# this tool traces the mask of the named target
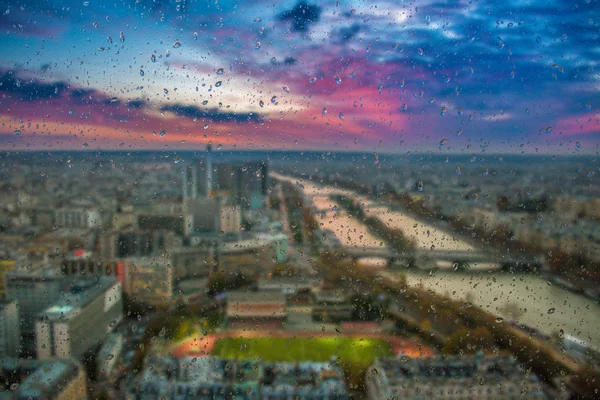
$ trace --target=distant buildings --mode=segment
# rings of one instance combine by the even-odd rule
[[[16,300],[8,301],[0,299],[0,358],[11,357],[19,357],[20,338],[19,317],[19,312],[17,302]]]
[[[513,357],[485,355],[480,353],[475,355],[431,358],[413,358],[404,357],[392,359],[379,359],[368,369],[366,377],[367,398],[373,400],[397,398],[402,399],[472,399],[476,398],[513,399],[545,399],[539,379],[535,375],[524,372]]]
[[[71,360],[49,360],[45,361],[8,358],[0,358],[0,398],[8,400],[33,399],[43,400],[48,399],[64,400],[87,399],[86,375],[82,366]]]
[[[158,257],[127,258],[120,263],[120,268],[122,268],[122,278],[123,292],[135,299],[154,304],[158,304],[170,301],[173,294],[174,269],[168,258]]]
[[[59,208],[54,211],[54,221],[57,226],[63,228],[99,228],[109,221],[107,216],[97,209],[69,207],[64,208]]]
[[[126,340],[122,334],[114,332],[108,336],[102,345],[96,356],[97,378],[103,380],[109,379],[116,367],[126,342]]]
[[[91,279],[77,279],[69,285],[70,291],[38,315],[36,321],[35,329],[37,356],[40,359],[47,359],[55,357],[64,358],[79,358],[94,346],[100,344],[103,339],[122,318],[122,308],[121,285],[114,277],[102,277]],[[43,305],[48,306],[47,300]]]
[[[189,199],[193,200],[202,198],[211,197],[217,194],[225,195],[232,198],[234,204],[239,205],[244,208],[260,208],[264,206],[264,197],[267,193],[268,183],[268,167],[265,161],[243,162],[237,162],[233,160],[226,162],[215,162],[209,148],[208,151],[205,159],[198,163],[186,166],[184,171],[182,192],[184,201]]]
[[[212,357],[184,358],[180,359],[154,356],[147,361],[147,366],[140,376],[128,389],[127,400],[150,400],[166,398],[197,399],[265,399],[276,400],[299,399],[328,399],[345,400],[349,398],[341,369],[329,363],[313,362],[287,363],[266,363],[250,360],[226,360]]]
[[[287,319],[286,303],[283,295],[279,292],[268,292],[232,291],[227,293],[227,307],[226,314],[227,320],[230,326],[238,329],[255,329],[258,327],[265,329],[280,329]]]
[[[35,323],[37,315],[47,307],[57,301],[63,288],[63,281],[64,277],[59,274],[57,270],[48,264],[29,264],[25,262],[19,264],[16,268],[10,271],[6,275],[6,298],[10,301],[15,300],[18,302],[21,333],[27,335],[33,335],[35,328]]]

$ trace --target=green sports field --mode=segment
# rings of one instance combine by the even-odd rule
[[[311,338],[305,337],[292,338],[280,337],[261,337],[257,338],[226,338],[218,340],[213,350],[213,355],[225,358],[236,359],[260,359],[271,362],[328,361],[334,358],[344,370],[348,381],[357,384],[361,383],[367,368],[378,358],[393,355],[390,346],[384,339],[344,337],[315,337]]]
[[[225,358],[261,359],[265,361],[280,361],[285,362],[308,361],[328,361],[332,358],[340,359],[339,362],[371,362],[377,358],[391,355],[390,345],[383,339],[337,337],[290,338],[280,337],[270,338],[265,336],[257,338],[226,338],[218,340],[213,350],[213,355]]]

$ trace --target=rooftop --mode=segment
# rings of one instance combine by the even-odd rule
[[[80,366],[73,361],[65,360],[55,360],[47,361],[16,359],[4,359],[0,361],[0,378],[0,391],[7,388],[3,386],[10,382],[9,388],[13,383],[18,383],[18,388],[14,393],[16,398],[52,398],[56,396],[68,381],[78,374]]]
[[[70,286],[70,291],[54,304],[38,315],[38,318],[46,319],[52,321],[63,320],[67,320],[76,314],[80,310],[85,307],[93,300],[119,282],[113,277],[99,277],[90,279],[77,279],[73,281]]]

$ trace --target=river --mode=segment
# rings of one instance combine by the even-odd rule
[[[561,330],[586,342],[596,349],[600,349],[600,305],[592,300],[549,283],[546,279],[536,275],[523,273],[515,274],[500,271],[483,273],[467,272],[438,271],[431,273],[405,269],[408,285],[420,285],[441,294],[445,294],[456,299],[467,299],[474,304],[507,320],[514,320],[537,329],[548,335]],[[383,220],[397,227],[402,228],[405,234],[414,239],[419,247],[428,248],[433,244],[436,248],[453,249],[468,249],[471,245],[461,239],[399,211],[383,210],[369,199],[349,191],[327,186],[320,186],[304,179],[301,184],[306,197],[312,200],[314,205],[325,213],[326,217],[320,220],[325,228],[334,233],[339,241],[346,246],[369,247],[379,246],[382,242],[370,234],[367,227],[356,219],[339,212],[339,206],[327,198],[332,194],[342,194],[366,204],[368,209],[376,210],[377,217],[384,215]],[[284,179],[296,184],[298,179],[275,174],[276,179]],[[387,274],[397,274],[388,270]],[[333,210],[337,205],[338,211]]]

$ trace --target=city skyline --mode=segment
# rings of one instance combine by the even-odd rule
[[[359,2],[341,3],[286,2],[276,6],[259,1],[247,6],[226,2],[207,4],[184,2],[122,2],[109,7],[95,1],[15,6],[5,5],[1,20],[5,53],[0,57],[1,111],[0,150],[201,150],[209,143],[224,150],[324,150],[398,153],[421,152],[477,154],[502,153],[596,154],[600,130],[597,97],[600,81],[596,61],[598,50],[597,21],[593,16],[594,1],[569,2],[563,1],[495,5],[460,3],[459,8],[432,1],[417,5],[383,2],[368,6]]]

